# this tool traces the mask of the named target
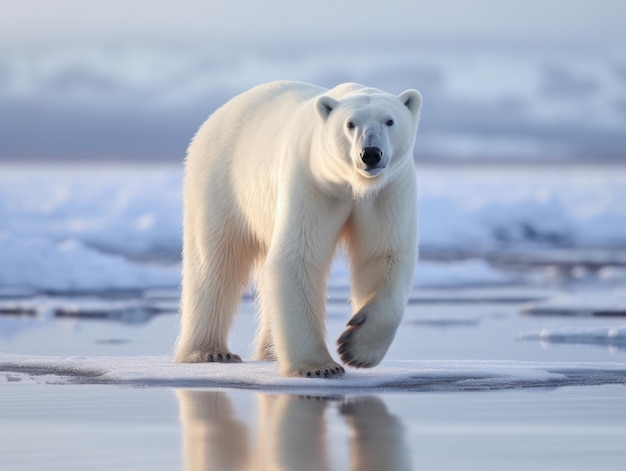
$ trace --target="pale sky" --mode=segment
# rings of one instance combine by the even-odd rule
[[[214,39],[251,41],[259,38],[276,39],[284,38],[312,41],[318,38],[335,39],[379,38],[405,36],[453,40],[496,38],[517,41],[524,41],[613,45],[626,44],[626,29],[624,23],[626,4],[623,0],[526,0],[522,1],[472,0],[415,1],[405,0],[319,0],[307,2],[287,0],[59,0],[0,0],[0,46],[67,41],[135,41],[157,39],[189,41]]]

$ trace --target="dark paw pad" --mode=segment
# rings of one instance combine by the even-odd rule
[[[207,358],[207,362],[231,363],[241,363],[242,361],[240,356],[229,352],[217,352],[215,353],[209,354]]]

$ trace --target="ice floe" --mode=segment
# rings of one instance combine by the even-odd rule
[[[527,332],[520,334],[519,339],[524,340],[536,340],[547,343],[582,344],[587,344],[613,346],[622,349],[626,349],[626,324],[624,325],[609,326],[577,327],[569,327],[549,329],[543,329],[537,332]]]
[[[622,290],[604,290],[604,291],[581,293],[570,293],[556,296],[544,301],[526,305],[522,310],[523,314],[538,316],[561,316],[584,317],[599,317],[626,316],[626,293]]]
[[[337,393],[380,390],[433,390],[452,391],[609,384],[626,383],[626,363],[587,362],[544,362],[460,360],[456,361],[385,361],[379,367],[369,370],[349,370],[342,379],[280,378],[277,363],[252,361],[239,364],[176,364],[167,356],[97,357],[60,357],[9,355],[3,353],[0,357],[0,382],[14,382],[20,380],[59,384],[111,384],[150,387],[191,387],[236,388],[290,392],[324,391]]]

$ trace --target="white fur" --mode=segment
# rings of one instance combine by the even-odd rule
[[[181,332],[176,351],[176,361],[187,362],[237,360],[228,350],[227,338],[240,297],[253,269],[257,278],[261,320],[256,353],[257,359],[278,359],[282,375],[340,376],[344,371],[331,357],[325,344],[325,316],[326,280],[336,248],[344,242],[352,264],[352,298],[354,317],[338,343],[343,362],[360,368],[378,365],[389,347],[405,309],[417,256],[416,183],[412,155],[421,101],[419,93],[411,89],[398,96],[355,84],[344,84],[329,90],[298,82],[275,82],[259,86],[236,97],[214,113],[200,128],[188,150],[184,188],[184,234]],[[377,167],[368,169],[359,156],[364,146],[380,148],[383,157]]]

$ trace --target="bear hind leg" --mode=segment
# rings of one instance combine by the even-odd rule
[[[202,246],[190,236],[185,244],[183,262],[183,276],[181,310],[181,330],[176,349],[175,360],[179,362],[229,362],[234,363],[241,362],[241,357],[231,352],[228,347],[227,340],[241,297],[243,289],[247,282],[255,254],[253,246],[236,237],[232,238],[225,244],[206,242]]]

